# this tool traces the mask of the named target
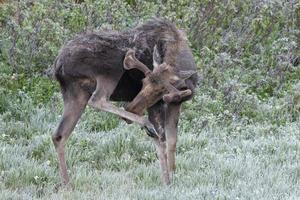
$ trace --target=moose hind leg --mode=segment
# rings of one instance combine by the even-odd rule
[[[100,75],[97,79],[97,84],[96,89],[93,94],[88,103],[91,106],[97,109],[115,114],[121,117],[137,123],[143,127],[144,127],[154,135],[158,135],[154,127],[149,121],[149,120],[144,117],[139,116],[135,114],[121,109],[117,107],[112,104],[107,100],[111,95],[116,87],[119,79],[115,79],[107,77],[101,76]]]
[[[69,91],[68,91],[63,94],[64,100],[64,110],[61,121],[60,122],[58,127],[52,137],[53,142],[57,153],[58,154],[59,164],[59,168],[62,181],[65,186],[69,183],[69,177],[67,173],[67,167],[65,157],[65,152],[64,150],[65,144],[67,140],[74,128],[77,122],[85,108],[89,97],[88,94],[87,94],[82,91],[75,91],[77,92],[76,96],[71,95]]]

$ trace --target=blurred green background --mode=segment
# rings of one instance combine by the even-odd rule
[[[5,199],[162,199],[293,199],[299,198],[300,162],[300,122],[299,118],[300,106],[300,2],[296,0],[287,1],[281,0],[148,0],[98,0],[2,0],[0,6],[0,182],[1,196]],[[55,186],[59,181],[58,166],[53,146],[50,138],[57,124],[62,111],[62,101],[57,82],[45,75],[52,64],[61,46],[76,34],[88,31],[113,30],[126,30],[147,20],[153,16],[164,16],[186,31],[197,63],[200,80],[196,95],[193,100],[185,103],[180,121],[179,143],[177,152],[178,169],[174,185],[170,188],[161,189],[159,168],[153,145],[144,132],[134,125],[127,125],[115,116],[87,109],[68,143],[68,163],[75,191],[71,193],[67,191],[56,193]]]

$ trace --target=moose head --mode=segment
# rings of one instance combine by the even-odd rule
[[[185,86],[185,80],[197,72],[192,70],[186,71],[179,71],[170,65],[164,62],[160,63],[161,57],[158,52],[156,45],[153,52],[153,72],[144,64],[138,60],[135,56],[135,50],[131,49],[127,52],[123,62],[125,70],[137,69],[144,73],[145,77],[143,80],[143,86],[141,90],[135,98],[127,105],[126,110],[135,114],[142,115],[144,110],[152,106],[162,98],[166,103],[178,103],[182,101],[182,99],[191,95],[192,95],[192,91]]]

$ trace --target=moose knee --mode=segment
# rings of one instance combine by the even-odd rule
[[[56,132],[56,134],[55,132],[52,136],[52,140],[56,148],[58,145],[62,140],[62,135]]]

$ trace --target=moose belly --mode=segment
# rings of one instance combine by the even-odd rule
[[[139,71],[135,70],[131,70],[129,71],[125,71],[125,72],[122,76],[116,88],[110,98],[110,100],[115,101],[132,101],[142,88],[142,82],[143,76]]]

